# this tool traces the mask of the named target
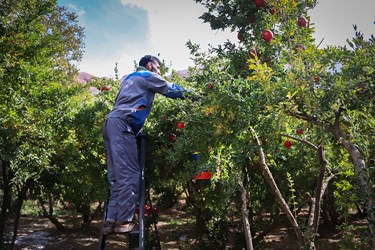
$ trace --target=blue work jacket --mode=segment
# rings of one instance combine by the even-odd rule
[[[173,83],[170,83],[161,76],[153,72],[149,71],[144,67],[140,66],[136,71],[128,75],[121,83],[112,111],[108,114],[107,118],[115,117],[128,120],[133,129],[134,133],[138,133],[142,128],[151,110],[156,92],[170,98],[183,98],[183,93],[185,89]]]

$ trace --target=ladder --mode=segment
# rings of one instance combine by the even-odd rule
[[[141,166],[140,181],[139,208],[139,231],[133,231],[126,233],[120,233],[128,235],[128,239],[129,249],[133,249],[137,246],[133,246],[133,242],[132,239],[138,235],[138,250],[144,250],[146,246],[145,245],[145,206],[146,184],[144,170],[145,170],[146,156],[146,136],[140,132],[137,137],[140,147],[140,168]],[[151,209],[151,213],[157,242],[157,249],[161,250],[160,240],[159,239],[156,222],[155,215],[151,200],[150,195],[148,188],[147,189],[147,195],[149,204]],[[104,213],[102,221],[99,243],[99,250],[104,250],[106,241],[108,235],[103,235],[104,222],[106,221],[107,211],[107,203],[104,209]],[[111,234],[116,234],[115,232]]]

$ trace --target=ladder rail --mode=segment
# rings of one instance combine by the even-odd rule
[[[105,203],[104,207],[104,211],[101,227],[99,243],[99,250],[103,250],[105,249],[106,235],[105,236],[103,232],[104,226],[104,222],[106,221],[107,211],[107,203]]]
[[[140,193],[139,204],[140,208],[139,221],[139,250],[144,250],[145,246],[144,243],[145,238],[144,234],[144,230],[145,204],[145,174],[144,174],[146,158],[146,145],[145,141],[146,141],[145,135],[141,134],[140,137],[140,149],[141,153],[140,162],[141,171],[140,178],[141,179],[140,184]]]

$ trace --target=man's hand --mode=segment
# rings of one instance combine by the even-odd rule
[[[196,95],[194,96],[190,99],[194,102],[198,101],[201,97],[198,95]]]
[[[188,98],[192,100],[194,102],[198,101],[201,97],[190,90],[185,90],[184,95],[184,97]]]

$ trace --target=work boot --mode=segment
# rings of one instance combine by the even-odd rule
[[[136,223],[128,222],[117,222],[115,227],[114,230],[115,233],[128,233],[134,231],[138,231],[139,229],[138,225],[134,224]]]
[[[115,224],[116,222],[109,221],[105,221],[103,227],[103,235],[107,235],[114,232]]]

